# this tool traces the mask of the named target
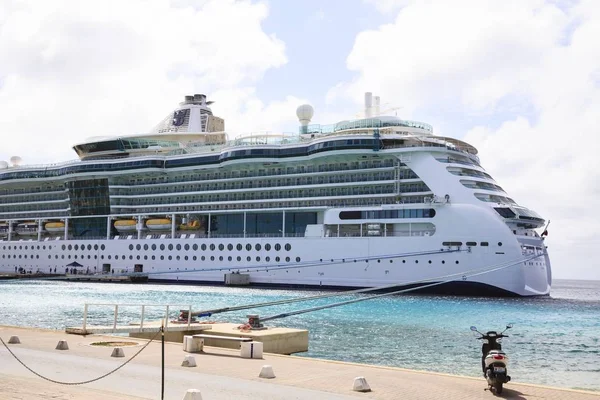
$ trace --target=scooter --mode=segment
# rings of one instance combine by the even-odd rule
[[[514,325],[508,324],[505,330],[500,333],[493,331],[489,331],[486,333],[479,332],[475,326],[471,326],[471,330],[479,334],[478,340],[484,340],[482,347],[482,369],[490,390],[497,394],[501,394],[503,389],[503,384],[509,382],[511,379],[507,372],[508,358],[501,348],[501,339],[509,336],[503,334]]]

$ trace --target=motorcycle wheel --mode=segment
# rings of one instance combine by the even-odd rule
[[[494,390],[497,395],[501,394],[503,390],[503,383],[501,382],[496,382],[494,385]]]

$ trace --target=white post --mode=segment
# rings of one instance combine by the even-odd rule
[[[65,218],[64,236],[63,240],[68,240],[68,231],[69,219],[67,218]]]
[[[118,306],[119,305],[115,304],[114,315],[113,332],[113,334],[116,330],[117,322],[118,310]]]
[[[172,214],[171,217],[171,239],[173,239],[175,238],[176,226],[176,221],[175,214]]]
[[[140,331],[144,330],[143,329],[144,320],[145,314],[145,305],[142,305],[141,308],[141,314]]]
[[[85,303],[84,308],[83,324],[83,328],[84,334],[86,331],[87,320],[88,310],[88,303]]]
[[[42,221],[40,218],[38,221],[38,231],[37,240],[40,241],[41,241],[42,227]]]
[[[11,220],[9,221],[8,232],[8,241],[10,242],[12,239],[12,235],[13,229],[12,231],[13,225],[13,221]]]
[[[361,222],[360,227],[360,236],[363,237],[363,225]]]
[[[106,235],[106,239],[108,240],[110,239],[111,225],[111,218],[109,217],[107,217],[107,222]]]
[[[166,331],[168,327],[169,315],[169,307],[167,304],[166,309],[165,322],[164,326],[165,330]]]

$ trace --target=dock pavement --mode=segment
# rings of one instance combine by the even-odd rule
[[[165,378],[164,399],[182,400],[188,389],[199,389],[203,400],[274,400],[293,399],[306,400],[329,399],[333,400],[368,399],[396,400],[457,399],[519,399],[600,400],[600,393],[573,390],[510,382],[500,397],[484,390],[486,386],[484,379],[402,369],[271,354],[264,354],[263,359],[242,359],[238,350],[205,347],[205,353],[190,354],[183,351],[182,344],[166,342],[165,347]],[[148,340],[134,338],[94,335],[85,336],[69,335],[59,331],[4,326],[0,326],[0,337],[7,343],[10,336],[18,336],[21,343],[7,345],[22,362],[35,371],[56,381],[71,382],[90,380],[103,375],[129,360]],[[161,344],[159,335],[140,354],[119,370],[100,380],[84,385],[64,385],[45,381],[26,369],[0,343],[0,400],[72,399],[109,400],[161,399]],[[124,347],[125,358],[111,358],[112,348],[89,344],[103,341],[118,341],[137,342],[138,346]],[[364,376],[373,391],[365,393],[352,391],[354,377]],[[258,378],[262,365],[272,365],[275,379]],[[194,355],[197,367],[182,367],[181,363],[186,355]],[[70,350],[55,350],[59,340],[66,340]]]

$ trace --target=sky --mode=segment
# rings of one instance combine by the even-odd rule
[[[89,137],[148,132],[188,94],[205,93],[214,102],[213,113],[224,118],[231,135],[260,131],[297,131],[296,107],[307,102],[315,107],[314,123],[327,124],[359,116],[366,90],[380,96],[383,108],[391,114],[432,124],[436,134],[462,139],[477,147],[483,166],[517,203],[533,209],[551,222],[547,242],[555,278],[600,279],[600,259],[594,252],[600,245],[600,131],[600,2],[593,0],[452,0],[301,0],[213,0],[43,1],[25,0],[0,0],[0,161],[18,154],[25,164],[47,164],[77,158],[71,147]]]

